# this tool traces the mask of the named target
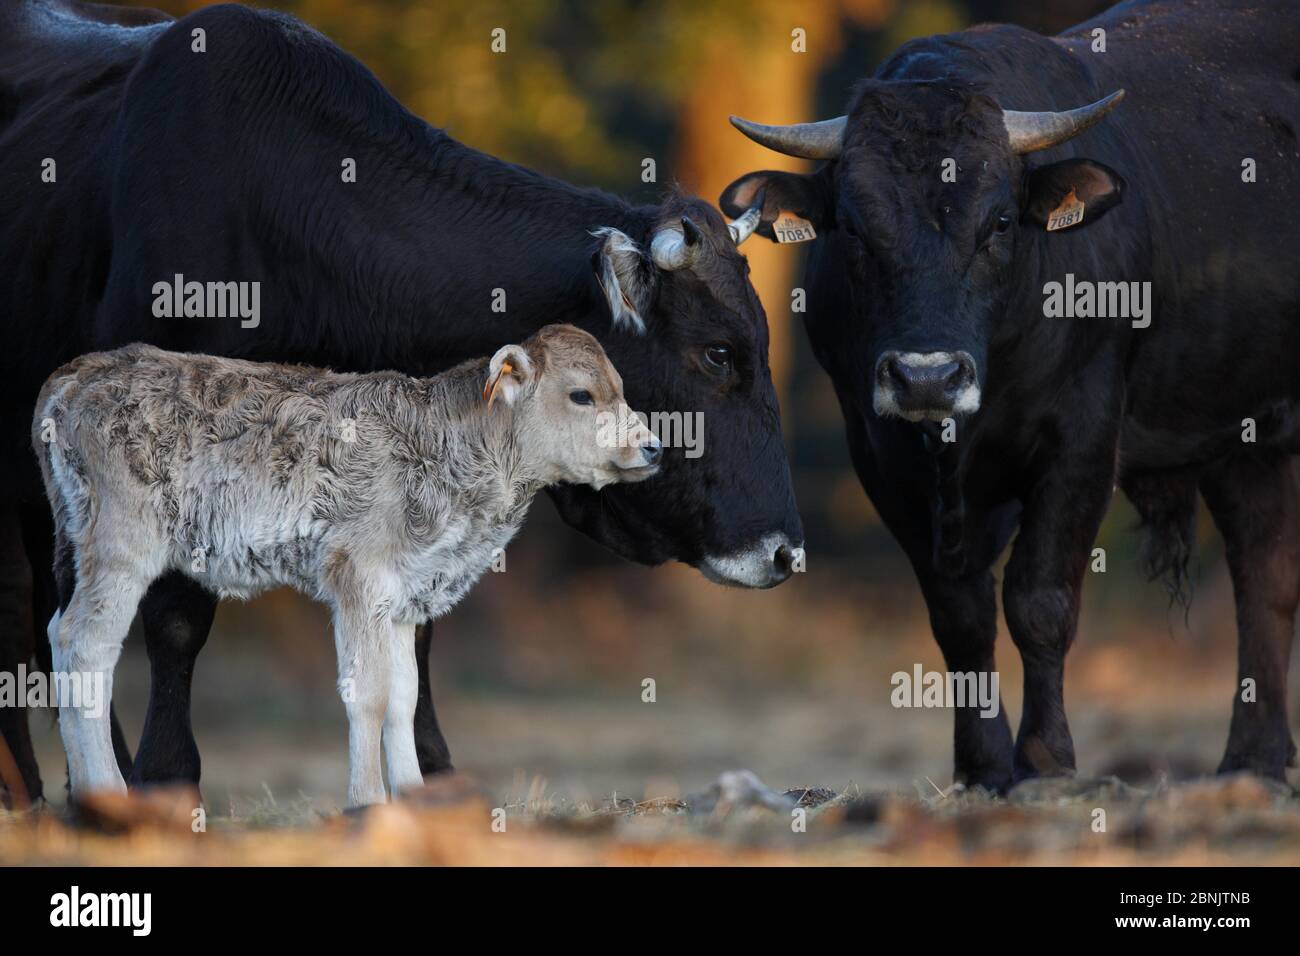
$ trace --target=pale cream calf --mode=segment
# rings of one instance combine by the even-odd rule
[[[415,623],[444,614],[464,595],[518,529],[533,497],[545,485],[567,481],[595,486],[647,478],[657,470],[661,444],[624,402],[621,379],[594,338],[571,326],[548,326],[526,341],[432,378],[413,378],[391,372],[363,375],[172,353],[141,345],[81,357],[52,374],[38,397],[33,437],[56,522],[56,566],[62,610],[49,624],[56,669],[102,680],[109,701],[113,669],[140,597],[159,574],[179,569],[218,595],[247,598],[274,586],[290,585],[332,606],[340,681],[349,721],[349,800],[356,805],[385,800],[380,740],[387,758],[388,790],[394,794],[421,783],[413,732],[417,687]],[[68,705],[59,713],[74,794],[125,787],[113,754],[106,705],[97,715]]]

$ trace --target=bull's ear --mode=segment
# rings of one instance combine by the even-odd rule
[[[483,396],[490,406],[499,399],[510,405],[514,405],[524,390],[534,379],[534,366],[523,346],[511,344],[501,347],[491,358],[483,391]]]
[[[1090,159],[1070,159],[1034,169],[1028,175],[1022,221],[1035,224],[1049,231],[1084,227],[1096,221],[1122,201],[1126,181],[1114,170]]]
[[[729,185],[720,196],[719,206],[728,217],[735,218],[747,211],[759,196],[763,195],[763,210],[760,224],[756,231],[769,240],[775,240],[772,224],[781,213],[790,213],[799,218],[808,220],[816,231],[833,228],[833,211],[823,173],[801,174],[779,171],[759,171],[746,174]]]
[[[654,265],[633,239],[613,227],[602,227],[591,232],[601,241],[592,256],[593,271],[609,306],[614,327],[641,334],[645,333],[645,316],[653,303],[657,275]]]

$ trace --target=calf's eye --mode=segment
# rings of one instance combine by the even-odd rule
[[[711,367],[720,370],[728,370],[731,365],[731,349],[725,345],[715,344],[705,348],[704,355],[707,364]]]
[[[569,393],[569,398],[574,404],[581,405],[590,405],[594,404],[593,398],[589,392],[585,390],[576,390]]]
[[[1011,216],[1003,214],[998,217],[995,224],[995,231],[1000,234],[1006,232],[1010,227],[1012,223],[1012,219]]]

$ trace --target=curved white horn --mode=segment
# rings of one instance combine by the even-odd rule
[[[1003,119],[1013,152],[1022,154],[1048,148],[1063,142],[1081,133],[1098,122],[1124,98],[1125,91],[1121,89],[1094,103],[1068,111],[1024,112],[1003,110]]]
[[[844,131],[847,124],[847,115],[817,122],[779,126],[755,123],[733,115],[729,119],[733,126],[756,143],[783,154],[808,159],[835,159],[840,156]]]
[[[702,246],[700,231],[688,216],[683,216],[680,221],[681,230],[665,227],[657,231],[652,238],[650,248],[652,259],[659,268],[669,272],[690,267],[695,261]]]

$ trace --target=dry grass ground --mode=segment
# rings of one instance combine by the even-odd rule
[[[1300,862],[1300,804],[1288,788],[1244,777],[1134,789],[1116,780],[1046,781],[1014,789],[1006,800],[956,790],[924,796],[891,793],[795,791],[768,802],[754,802],[750,793],[703,792],[687,799],[611,800],[597,806],[575,805],[538,795],[505,805],[505,828],[493,827],[493,798],[462,779],[450,777],[401,802],[353,814],[320,814],[301,803],[252,806],[245,816],[212,818],[206,833],[191,833],[191,796],[178,792],[95,802],[93,826],[70,827],[51,812],[0,817],[0,861],[9,864],[174,865],[888,865],[1176,864],[1197,866],[1237,863],[1292,866]],[[1094,828],[1098,810],[1105,810],[1105,832]],[[794,825],[802,801],[807,827]]]
[[[1081,777],[1023,785],[1003,800],[951,788],[951,714],[945,710],[896,710],[889,703],[891,673],[942,666],[914,596],[902,588],[872,590],[810,580],[758,595],[712,589],[689,572],[666,569],[633,580],[655,582],[651,592],[602,581],[549,600],[523,596],[492,580],[447,626],[435,655],[438,710],[458,767],[466,772],[402,803],[354,814],[341,812],[346,780],[346,725],[332,687],[333,657],[320,619],[284,617],[285,607],[226,608],[197,675],[195,721],[204,760],[205,833],[191,833],[192,794],[97,806],[98,828],[66,825],[58,732],[45,715],[33,719],[52,803],[43,814],[0,815],[0,863],[183,864],[1160,864],[1300,864],[1300,800],[1290,788],[1245,778],[1212,779],[1226,736],[1235,674],[1230,595],[1219,573],[1203,583],[1188,623],[1154,596],[1136,604],[1096,588],[1068,667],[1066,688]],[[118,697],[129,734],[139,733],[147,671],[136,640],[119,670]],[[1019,717],[1020,671],[1005,634],[999,645],[1002,693],[1013,727]],[[770,789],[718,788],[722,773],[750,770]],[[320,630],[311,643],[280,641],[257,631],[259,619],[291,633]],[[803,799],[807,827],[795,833],[793,802]],[[656,702],[641,700],[645,677],[656,679]],[[496,808],[505,810],[506,832],[491,828]],[[1098,809],[1105,812],[1105,831],[1094,830]],[[512,615],[529,606],[527,628]]]

